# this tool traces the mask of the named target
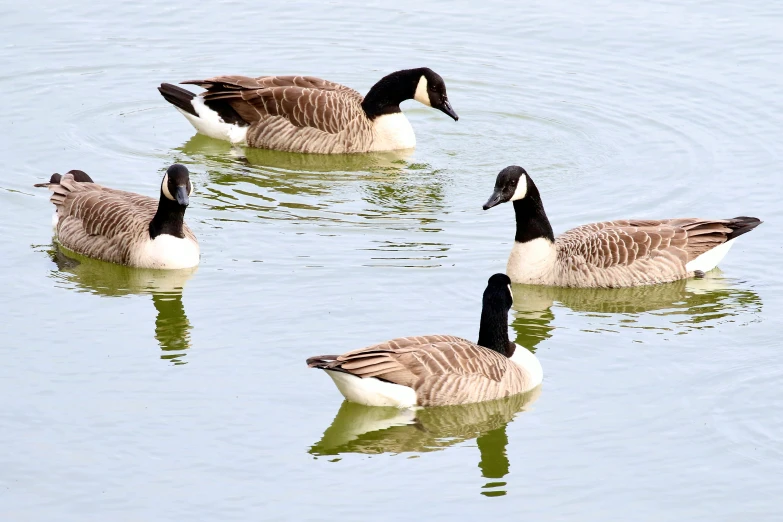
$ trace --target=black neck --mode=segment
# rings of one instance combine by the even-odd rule
[[[170,200],[161,193],[160,199],[157,211],[149,225],[149,235],[153,239],[162,234],[166,234],[174,236],[178,238],[184,238],[184,218],[185,208],[175,201]]]
[[[515,346],[509,339],[508,334],[508,310],[502,302],[485,298],[481,316],[479,336],[477,344],[495,351],[510,358],[513,353]]]
[[[413,98],[420,78],[423,74],[421,70],[411,69],[398,71],[383,78],[373,86],[364,98],[362,106],[368,118],[372,120],[382,115],[397,113],[401,112],[399,105],[404,101]]]
[[[538,189],[532,182],[529,181],[525,198],[513,202],[516,218],[516,230],[515,241],[524,243],[542,237],[554,242],[553,230],[544,210]]]

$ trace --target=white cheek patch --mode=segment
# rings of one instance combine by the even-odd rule
[[[518,184],[513,196],[509,201],[515,201],[523,199],[526,195],[527,189],[527,181],[526,177],[520,177]]]
[[[192,196],[194,192],[194,187],[192,183],[190,183],[190,187],[189,196]]]
[[[425,76],[421,76],[416,89],[414,96],[414,100],[431,107],[431,103],[429,98],[428,89],[428,83]]]
[[[163,179],[161,187],[161,191],[167,199],[174,201],[175,201],[175,199],[171,194],[168,188],[168,174],[166,174]]]

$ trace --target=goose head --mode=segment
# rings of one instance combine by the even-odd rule
[[[456,121],[460,118],[458,116],[451,106],[448,100],[445,83],[441,76],[428,68],[420,68],[418,78],[414,77],[416,84],[413,99],[424,105],[438,109]]]
[[[490,277],[483,295],[482,309],[479,333],[477,344],[510,357],[514,351],[514,346],[508,338],[508,315],[513,303],[513,295],[511,289],[511,280],[506,274],[498,273]]]
[[[493,193],[483,206],[484,211],[493,207],[506,202],[524,200],[531,192],[532,181],[523,167],[515,166],[509,166],[502,170],[497,176]]]
[[[400,112],[399,104],[409,99],[413,99],[425,105],[439,110],[457,121],[458,116],[453,109],[448,99],[445,83],[442,77],[427,67],[421,68],[396,71],[382,78],[369,91],[362,102],[362,106],[366,114],[371,120],[379,116]]]
[[[193,193],[193,188],[189,176],[189,171],[184,165],[178,164],[173,164],[168,168],[161,185],[161,192],[162,196],[171,201],[173,201],[183,208],[189,206],[189,196]]]

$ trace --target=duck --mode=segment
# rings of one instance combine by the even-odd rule
[[[251,147],[301,153],[335,154],[358,153],[411,149],[416,145],[415,133],[399,105],[410,98],[441,111],[457,121],[458,116],[449,102],[444,79],[431,69],[425,67],[396,71],[380,79],[364,97],[356,90],[337,83],[310,76],[264,76],[256,78],[232,75],[180,82],[199,86],[207,90],[198,95],[186,89],[164,82],[158,89],[161,95],[184,115],[198,132],[213,138]]]
[[[508,331],[508,314],[513,302],[510,279],[506,274],[498,273],[490,277],[483,295],[483,303],[477,343],[452,335],[429,335],[398,338],[338,355],[324,355],[307,358],[308,367],[324,370],[333,380],[339,391],[348,401],[370,406],[409,408],[467,404],[499,399],[530,391],[542,383],[543,375],[541,364],[533,353],[509,340]]]
[[[48,187],[52,194],[50,199],[56,210],[54,220],[56,239],[62,247],[78,254],[103,261],[139,268],[158,269],[176,269],[191,268],[198,265],[200,257],[199,245],[194,234],[184,222],[184,215],[193,190],[187,167],[175,163],[167,169],[161,184],[159,200],[139,194],[108,188],[94,182],[86,173],[71,171],[64,175],[54,174],[48,183],[35,184],[39,187]]]
[[[486,210],[506,202],[512,202],[516,216],[516,233],[506,272],[514,283],[537,285],[591,288],[620,288],[665,283],[693,277],[701,277],[719,264],[738,237],[756,228],[762,221],[755,217],[742,216],[728,219],[680,218],[668,219],[627,219],[586,224],[567,231],[556,238],[544,209],[539,190],[523,167],[509,165],[498,174],[492,194],[482,208]]]

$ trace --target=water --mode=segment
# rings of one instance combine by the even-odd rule
[[[3,169],[0,179],[1,293],[0,520],[356,520],[520,518],[551,520],[780,520],[783,464],[779,345],[781,306],[781,85],[783,7],[774,2],[581,2],[561,0],[533,5],[462,2],[291,2],[279,6],[239,3],[19,3],[0,6]],[[645,289],[589,291],[516,287],[511,331],[518,342],[537,352],[546,377],[539,396],[411,415],[344,404],[329,378],[303,364],[309,355],[339,352],[398,336],[439,332],[476,338],[482,291],[489,275],[503,269],[513,236],[513,214],[508,206],[481,212],[498,170],[512,163],[524,166],[539,185],[556,233],[590,221],[626,217],[758,215],[765,223],[740,241],[710,278]],[[460,122],[409,101],[404,107],[419,139],[414,153],[322,158],[263,151],[242,151],[200,136],[156,92],[157,84],[224,74],[313,74],[366,91],[379,77],[393,70],[426,65],[443,75]],[[155,196],[165,167],[176,161],[189,165],[196,190],[186,217],[202,245],[202,263],[194,273],[156,275],[65,256],[52,245],[48,193],[31,187],[53,172],[79,168],[111,186]]]

